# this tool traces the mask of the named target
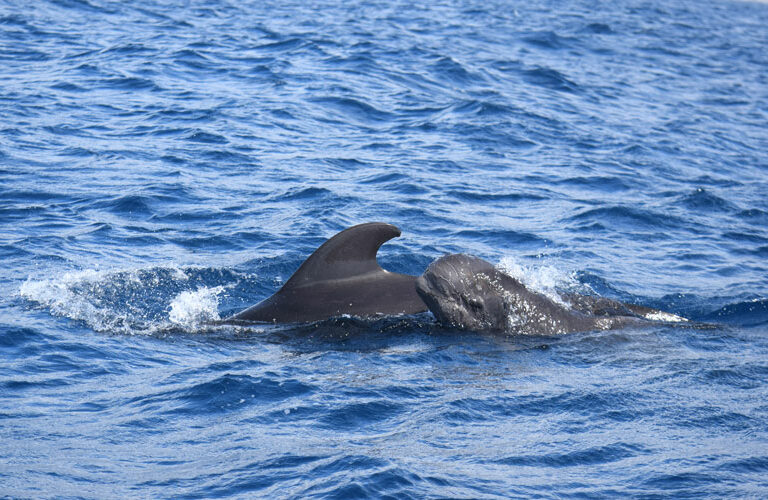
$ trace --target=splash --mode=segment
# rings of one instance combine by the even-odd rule
[[[644,317],[649,320],[655,321],[672,322],[686,322],[690,320],[674,314],[661,311],[653,311],[655,312],[645,314]]]
[[[194,326],[208,322],[220,320],[218,312],[218,296],[225,288],[221,286],[212,288],[201,287],[195,291],[186,291],[181,293],[173,299],[170,305],[170,309],[169,318],[172,323],[187,327]]]
[[[233,287],[234,283],[225,284],[207,283],[210,270],[191,267],[155,268],[111,271],[89,270],[69,272],[57,277],[41,279],[28,278],[20,287],[19,294],[22,298],[48,309],[52,314],[83,322],[95,331],[130,334],[152,334],[181,327],[187,330],[195,330],[212,321],[218,320],[218,297],[226,288]],[[238,276],[219,276],[217,281],[238,281]]]
[[[85,271],[69,272],[58,278],[54,278],[38,280],[29,279],[22,284],[19,291],[20,296],[48,308],[52,314],[86,322],[90,326],[96,331],[124,330],[125,324],[129,321],[128,312],[111,311],[103,305],[102,300],[97,294],[89,294],[87,290],[96,287],[105,280],[106,273],[94,270],[83,270]]]
[[[548,265],[538,266],[528,265],[520,263],[517,259],[511,256],[506,256],[502,258],[497,267],[503,272],[517,279],[529,289],[543,295],[559,304],[566,305],[557,290],[565,290],[574,291],[585,286],[577,281],[573,273],[567,273],[553,266]]]

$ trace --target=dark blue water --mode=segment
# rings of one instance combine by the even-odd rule
[[[0,496],[111,498],[386,497],[586,497],[765,498],[768,489],[768,5],[740,1],[496,2],[286,2],[53,0],[0,2]],[[468,252],[492,261],[541,292],[582,291],[656,307],[716,327],[670,326],[552,336],[492,336],[444,330],[428,314],[366,321],[348,317],[299,326],[216,327],[208,323],[271,295],[319,244],[346,226],[374,220],[398,224],[404,236],[383,246],[379,261],[390,270],[416,274],[445,252]]]

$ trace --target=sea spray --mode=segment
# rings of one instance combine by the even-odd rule
[[[558,291],[582,291],[586,285],[579,283],[576,279],[574,273],[565,272],[552,265],[543,265],[539,266],[524,264],[514,257],[506,256],[501,259],[497,267],[503,272],[517,279],[529,289],[539,293],[560,304],[565,304]]]
[[[171,302],[169,316],[170,321],[175,324],[186,327],[196,326],[206,322],[215,321],[220,319],[218,312],[218,296],[225,288],[221,286],[211,288],[203,287],[193,291],[185,291],[176,296]]]
[[[29,278],[19,287],[19,296],[49,310],[52,314],[83,322],[95,331],[128,334],[150,334],[170,328],[182,327],[189,329],[206,322],[218,320],[218,296],[224,289],[235,285],[229,283],[224,285],[200,283],[202,270],[197,268],[160,267],[124,270],[83,270],[67,272],[59,276],[41,279]]]

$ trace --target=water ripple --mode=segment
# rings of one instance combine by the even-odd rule
[[[531,3],[465,0],[412,4],[114,0],[36,0],[0,6],[0,256],[0,379],[2,494],[11,497],[376,497],[389,498],[670,497],[735,498],[764,496],[767,422],[768,222],[766,167],[768,104],[767,7],[759,2],[671,2],[626,0],[599,6],[578,0]],[[430,314],[377,319],[339,318],[303,325],[220,326],[217,320],[273,294],[326,238],[347,226],[371,220],[393,222],[403,235],[381,247],[380,264],[391,271],[417,274],[447,251],[477,254],[502,266],[540,294],[576,290],[658,308],[692,319],[685,328],[664,326],[548,337],[471,335],[437,326]]]

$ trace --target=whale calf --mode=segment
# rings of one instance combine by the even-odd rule
[[[539,293],[529,290],[518,280],[500,271],[488,262],[477,257],[463,254],[451,254],[435,260],[415,282],[417,291],[439,323],[448,327],[479,332],[496,332],[530,334],[558,334],[582,331],[615,329],[627,326],[648,323],[652,320],[673,321],[686,321],[677,316],[650,308],[623,303],[609,299],[574,294],[563,296],[568,304],[557,302]]]
[[[228,322],[252,321],[282,323],[318,321],[336,316],[347,315],[366,317],[385,315],[412,314],[426,311],[427,307],[416,292],[415,282],[416,276],[394,273],[382,269],[375,258],[378,250],[383,243],[402,234],[398,228],[389,224],[374,222],[354,226],[335,235],[316,250],[275,294],[261,302],[224,320]]]

